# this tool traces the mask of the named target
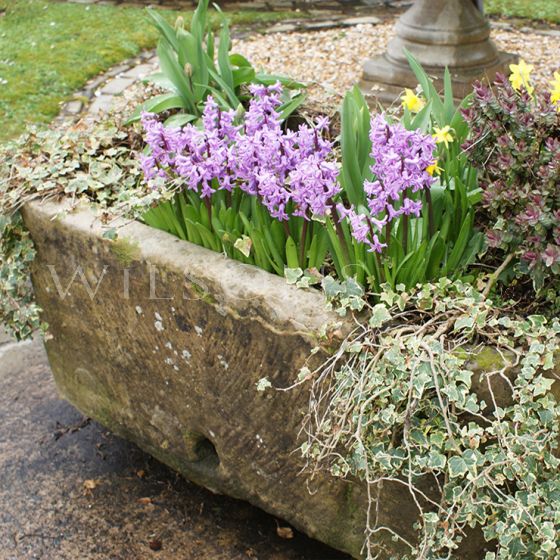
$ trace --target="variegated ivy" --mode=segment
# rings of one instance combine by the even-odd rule
[[[387,558],[375,537],[384,530],[403,547],[399,560],[461,558],[460,546],[469,527],[477,529],[490,544],[484,560],[556,559],[560,540],[560,460],[556,457],[560,430],[560,406],[555,397],[555,358],[560,348],[560,322],[537,316],[521,317],[506,315],[470,285],[444,279],[408,292],[387,289],[378,304],[369,307],[368,319],[358,321],[333,358],[313,372],[304,368],[299,380],[313,379],[310,411],[304,428],[309,438],[301,448],[311,470],[328,468],[336,476],[362,479],[368,487],[369,503],[368,526],[365,531],[367,558]],[[405,484],[418,511],[417,540],[413,540],[389,527],[381,526],[376,515],[381,486],[389,481]],[[360,308],[343,287],[330,286],[329,291],[347,308]],[[435,494],[427,489],[440,488]]]
[[[148,192],[139,185],[141,173],[139,163],[130,150],[136,139],[133,129],[125,130],[117,124],[107,122],[66,130],[32,130],[20,139],[0,149],[0,323],[17,339],[29,338],[35,330],[45,328],[40,319],[40,309],[35,303],[29,276],[29,267],[35,255],[33,244],[17,211],[27,200],[66,197],[76,202],[86,200],[115,215],[121,215],[133,218],[142,215],[155,200],[167,196],[165,192]]]

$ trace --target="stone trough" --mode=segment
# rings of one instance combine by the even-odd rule
[[[29,203],[24,209],[24,218],[37,248],[32,281],[52,337],[45,343],[59,392],[78,409],[202,486],[249,502],[286,521],[311,536],[358,558],[362,557],[367,493],[361,483],[334,478],[326,473],[308,481],[302,468],[300,427],[309,403],[307,386],[288,391],[257,391],[257,382],[265,376],[278,388],[291,385],[317,342],[317,330],[331,320],[320,293],[290,286],[281,278],[214,253],[137,222],[120,223],[118,241],[104,239],[102,223],[91,209],[84,207],[61,216],[63,206],[53,203]],[[380,522],[412,541],[416,509],[404,485],[386,484],[382,491]],[[405,552],[382,531],[376,547],[384,558]],[[481,558],[481,550],[471,538],[461,558]]]

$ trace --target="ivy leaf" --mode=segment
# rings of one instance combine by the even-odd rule
[[[311,374],[311,373],[310,369],[308,367],[304,366],[300,370],[298,374],[298,381],[303,381],[309,378]]]
[[[450,477],[453,478],[463,476],[468,472],[468,467],[464,459],[458,456],[455,456],[450,458],[448,462],[449,472]]]
[[[284,275],[288,284],[296,284],[303,274],[303,272],[301,268],[290,268],[286,267],[284,270]]]
[[[466,329],[469,330],[473,328],[475,320],[473,316],[463,315],[456,320],[454,326],[454,330],[457,331]]]
[[[257,389],[257,391],[262,392],[263,392],[267,389],[272,387],[272,385],[270,381],[266,377],[259,380],[256,385]]]
[[[375,305],[372,310],[370,319],[369,320],[369,326],[373,328],[378,328],[382,326],[386,322],[390,320],[392,316],[391,315],[385,304],[381,303]]]
[[[322,281],[322,287],[326,297],[329,301],[333,299],[344,292],[342,285],[331,276],[326,276]]]
[[[539,375],[534,379],[532,391],[534,396],[539,396],[544,395],[549,392],[551,388],[554,383],[553,379],[543,377],[543,376]]]
[[[117,231],[115,228],[110,228],[104,232],[102,237],[105,239],[113,240],[114,241],[117,237],[118,236]]]
[[[234,244],[234,248],[240,251],[245,257],[249,257],[250,255],[253,243],[250,237],[244,235],[237,239]]]
[[[427,466],[432,469],[436,469],[440,470],[444,469],[447,461],[445,455],[436,451],[433,451],[428,454]]]

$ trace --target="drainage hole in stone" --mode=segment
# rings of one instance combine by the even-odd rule
[[[211,468],[215,468],[219,466],[220,460],[216,449],[214,444],[207,438],[203,437],[198,441],[196,449],[199,463],[204,463],[207,467]]]

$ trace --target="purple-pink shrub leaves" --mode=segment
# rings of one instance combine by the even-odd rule
[[[560,115],[549,93],[532,92],[521,86],[517,92],[505,76],[498,76],[493,88],[479,83],[475,84],[472,105],[462,113],[470,128],[470,138],[463,147],[481,172],[480,183],[483,193],[482,202],[488,216],[487,239],[490,246],[515,255],[519,258],[519,270],[530,275],[538,291],[560,271]]]

